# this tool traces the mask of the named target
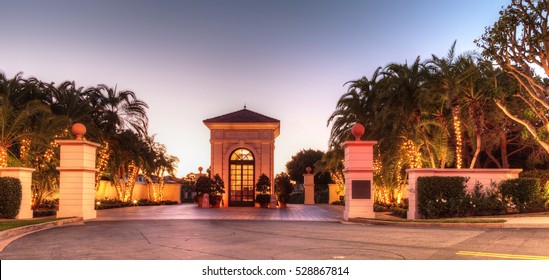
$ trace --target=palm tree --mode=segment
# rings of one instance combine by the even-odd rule
[[[146,153],[148,148],[147,144],[140,138],[138,134],[130,130],[126,130],[113,136],[110,141],[111,149],[110,159],[107,162],[108,177],[112,185],[116,190],[118,199],[125,202],[130,200],[132,196],[134,186],[140,171],[142,170],[146,160],[150,158],[149,154]]]
[[[154,140],[155,136],[145,137],[146,151],[143,151],[143,165],[142,172],[150,185],[152,185],[153,191],[153,201],[162,201],[163,197],[164,184],[165,184],[164,176],[169,175],[173,177],[180,159],[176,157],[168,154],[166,146],[157,142]],[[152,177],[157,177],[159,180],[157,187],[153,183]]]
[[[96,102],[99,109],[97,117],[99,128],[107,134],[115,133],[122,130],[131,129],[141,135],[147,135],[148,119],[146,113],[148,106],[144,101],[137,99],[135,93],[129,90],[119,91],[115,88],[109,87],[103,84],[99,84],[96,89],[97,93],[100,97]]]
[[[381,101],[383,105],[383,109],[378,116],[377,121],[378,124],[385,124],[380,131],[379,139],[387,137],[389,135],[394,139],[397,137],[404,137],[418,143],[427,154],[431,167],[435,167],[435,158],[432,151],[428,133],[428,122],[426,122],[425,117],[430,117],[428,113],[432,110],[429,98],[425,98],[427,94],[425,85],[428,77],[428,73],[418,56],[412,65],[404,64],[390,64],[384,68],[383,87]]]
[[[446,108],[451,109],[452,120],[456,143],[455,155],[456,159],[456,168],[461,168],[463,164],[463,141],[461,117],[461,106],[459,98],[460,94],[466,86],[466,81],[477,69],[471,64],[472,54],[466,53],[462,55],[456,56],[455,49],[456,41],[454,41],[446,56],[441,58],[433,54],[431,59],[428,62],[428,66],[432,73],[432,90],[437,93],[442,95],[446,102]]]
[[[336,106],[336,109],[329,118],[327,122],[328,127],[332,123],[330,142],[330,146],[339,145],[350,138],[350,131],[352,126],[357,123],[365,125],[368,134],[370,128],[375,121],[376,107],[376,91],[377,83],[380,77],[380,67],[373,74],[371,80],[363,76],[361,79],[347,82],[349,85],[347,92],[340,97]]]
[[[99,184],[102,176],[107,170],[110,157],[112,156],[121,132],[131,129],[141,137],[146,137],[148,120],[146,113],[148,106],[146,103],[136,98],[135,92],[129,91],[117,91],[116,87],[111,88],[103,84],[101,84],[96,87],[85,91],[88,96],[87,100],[93,109],[91,112],[91,118],[99,132],[98,137],[101,146],[98,151],[98,155],[96,179],[96,188]]]
[[[23,104],[17,104],[19,107],[14,106],[12,100],[19,101],[21,97],[29,86],[27,82],[22,77],[21,72],[8,81],[3,74],[0,74],[0,167],[4,167],[8,165],[8,158],[10,153],[13,158],[25,161],[26,155],[30,148],[32,142],[34,147],[43,147],[48,145],[53,138],[53,133],[56,133],[64,120],[51,114],[49,107],[39,100],[30,100]],[[11,147],[19,149],[23,146],[26,151],[25,153],[16,153]],[[28,161],[22,164],[28,165]]]

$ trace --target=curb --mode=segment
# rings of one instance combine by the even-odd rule
[[[11,229],[6,230],[0,232],[0,241],[5,241],[15,236],[21,235],[36,231],[64,225],[73,223],[82,222],[84,218],[80,217],[73,217],[75,218],[61,219],[63,220],[54,221],[43,223],[30,225]]]
[[[493,228],[497,229],[510,228],[505,226],[505,223],[444,223],[422,222],[402,222],[394,221],[396,222],[389,221],[375,220],[360,218],[353,218],[349,219],[350,222],[371,224],[378,225],[393,225],[397,226],[418,227],[428,227],[451,228]]]

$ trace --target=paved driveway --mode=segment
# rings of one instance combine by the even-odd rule
[[[344,207],[325,204],[311,205],[294,204],[282,209],[270,209],[246,207],[213,208],[201,209],[192,204],[182,204],[178,205],[137,207],[129,207],[112,209],[108,209],[97,211],[97,221],[132,220],[170,220],[174,219],[181,220],[267,220],[290,221],[326,221],[333,222],[342,220]]]

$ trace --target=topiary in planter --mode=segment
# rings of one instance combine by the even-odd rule
[[[22,189],[20,180],[16,178],[8,177],[0,177],[0,217],[5,218],[12,219],[16,217],[19,212],[22,198]]]
[[[271,183],[269,177],[265,174],[263,172],[259,178],[257,183],[256,184],[256,193],[258,193],[256,196],[256,202],[258,202],[259,203],[261,207],[267,207],[270,201],[270,189]]]
[[[277,195],[277,198],[279,202],[281,207],[285,207],[283,206],[288,202],[290,194],[293,192],[293,186],[290,179],[289,175],[283,172],[277,175],[276,175],[274,184],[275,186],[275,191]]]

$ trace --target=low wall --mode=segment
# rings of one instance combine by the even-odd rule
[[[490,188],[492,183],[497,183],[503,180],[517,178],[522,169],[448,169],[426,168],[421,168],[417,169],[407,169],[408,177],[408,187],[409,209],[407,219],[419,219],[420,217],[418,211],[416,186],[418,177],[425,177],[434,176],[447,177],[456,176],[469,178],[467,185],[467,191],[472,191],[476,182],[480,183],[486,188]]]
[[[95,194],[95,200],[114,199],[117,197],[116,189],[112,187],[109,181],[101,181],[98,189]],[[165,184],[163,194],[163,200],[169,200],[176,201],[181,204],[181,188],[180,184]],[[150,187],[146,184],[136,184],[133,190],[132,199],[138,200],[143,199],[153,200],[153,190],[152,186]]]

